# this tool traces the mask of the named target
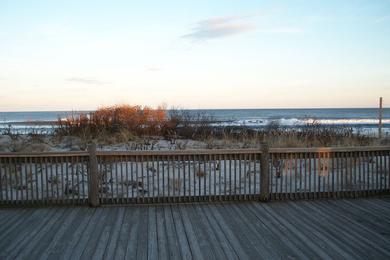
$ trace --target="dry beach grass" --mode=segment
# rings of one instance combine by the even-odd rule
[[[93,140],[98,144],[99,149],[106,150],[174,150],[197,149],[220,149],[259,148],[261,142],[266,142],[272,147],[313,147],[336,146],[360,146],[384,144],[389,143],[387,139],[382,140],[353,131],[350,127],[322,125],[314,121],[306,125],[292,128],[283,128],[275,121],[263,128],[255,129],[244,126],[217,126],[212,118],[205,114],[191,114],[184,110],[174,109],[167,110],[163,107],[154,108],[137,106],[121,105],[104,107],[90,113],[73,114],[65,119],[59,119],[53,134],[41,134],[34,132],[24,135],[13,134],[9,131],[4,131],[0,137],[0,151],[7,152],[30,152],[80,150],[85,150],[89,142]]]

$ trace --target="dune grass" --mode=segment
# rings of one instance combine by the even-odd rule
[[[266,141],[273,147],[304,147],[327,146],[358,146],[375,144],[376,139],[359,133],[354,133],[351,128],[339,126],[325,126],[315,122],[306,125],[293,128],[284,128],[273,122],[264,128],[256,129],[243,126],[231,127],[213,126],[211,117],[204,114],[190,114],[186,111],[175,109],[168,110],[163,107],[154,108],[137,106],[121,105],[104,107],[87,114],[74,114],[63,120],[58,120],[58,127],[54,133],[58,136],[77,136],[87,141],[94,139],[98,141],[110,144],[128,142],[140,138],[162,138],[170,140],[174,144],[178,139],[197,140],[206,142],[208,148],[218,148],[214,142],[239,143],[241,148],[251,148],[258,147],[260,142]]]

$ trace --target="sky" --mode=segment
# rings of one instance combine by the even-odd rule
[[[71,1],[40,1],[0,0],[0,111],[75,110],[87,110],[114,104],[163,105],[185,108],[283,108],[376,107],[380,96],[384,97],[384,104],[390,104],[390,0],[312,1],[199,0],[133,1]]]

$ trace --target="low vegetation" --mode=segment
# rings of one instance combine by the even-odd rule
[[[237,127],[224,127],[213,124],[214,120],[206,114],[195,114],[184,110],[174,109],[167,110],[163,107],[154,108],[147,107],[123,105],[104,107],[87,114],[74,114],[65,119],[58,120],[58,127],[55,131],[56,136],[77,136],[86,142],[93,139],[105,144],[124,143],[141,139],[153,144],[153,140],[164,138],[177,146],[176,149],[186,149],[187,142],[181,140],[196,140],[204,142],[209,149],[226,147],[251,148],[258,147],[260,142],[266,141],[273,147],[302,147],[325,146],[353,146],[374,144],[377,140],[368,136],[353,132],[351,128],[345,127],[333,127],[320,125],[315,121],[304,126],[289,128],[283,128],[276,121],[263,128],[255,129],[243,126]]]

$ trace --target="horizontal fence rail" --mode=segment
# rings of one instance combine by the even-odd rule
[[[144,151],[132,152],[79,152],[22,154],[18,153],[0,153],[0,205],[50,205],[54,204],[65,205],[90,204],[95,195],[98,204],[143,203],[165,203],[237,200],[249,200],[312,199],[326,197],[357,197],[390,192],[390,147],[352,147],[350,148],[281,148],[257,150],[253,149],[229,150]]]

